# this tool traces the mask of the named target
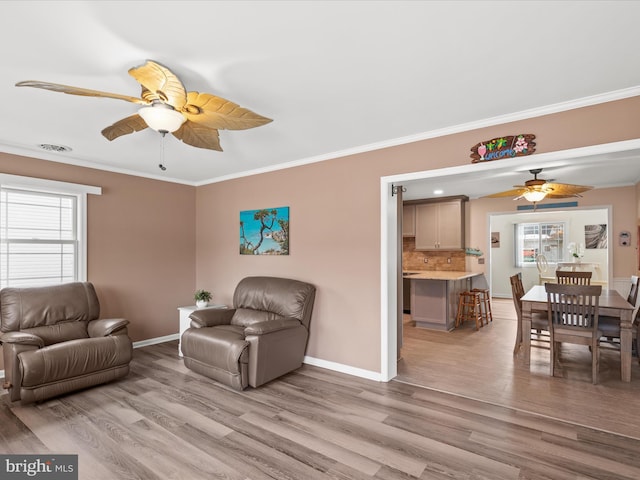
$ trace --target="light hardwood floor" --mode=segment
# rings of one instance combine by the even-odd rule
[[[177,355],[177,341],[135,350],[131,374],[122,380],[31,406],[10,405],[5,394],[0,403],[0,451],[7,453],[78,453],[81,480],[140,479],[278,479],[305,480],[324,479],[553,479],[640,479],[640,440],[613,434],[535,414],[399,382],[379,383],[307,366],[259,388],[236,392],[186,369]],[[477,361],[469,356],[450,360],[463,369]],[[489,336],[490,329],[469,336],[467,345]]]
[[[402,356],[398,366],[399,371],[398,380],[465,396],[471,398],[566,420],[610,432],[640,438],[640,366],[634,357],[632,364],[632,382],[626,383],[620,380],[619,351],[601,349],[600,379],[597,385],[591,384],[591,357],[587,347],[563,344],[561,352],[561,367],[556,377],[549,377],[549,352],[547,348],[532,348],[530,367],[523,366],[521,355],[513,356],[516,327],[516,318],[512,299],[493,299],[492,301],[494,321],[476,332],[473,323],[466,323],[463,328],[448,332],[440,332],[416,328],[411,324],[409,316],[405,315]]]

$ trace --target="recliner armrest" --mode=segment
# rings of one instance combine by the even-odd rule
[[[227,325],[231,323],[231,320],[236,310],[234,309],[224,309],[213,308],[207,309],[197,310],[190,314],[191,323],[190,326],[196,328],[210,327],[220,325]]]
[[[10,332],[6,332],[0,336],[0,343],[8,343],[26,345],[31,345],[40,348],[44,347],[44,343],[43,339],[36,335],[29,333],[17,331]]]
[[[282,330],[298,327],[302,325],[299,320],[292,318],[284,318],[284,319],[265,321],[256,323],[246,327],[244,330],[245,336],[250,335],[262,335]]]
[[[109,336],[121,329],[126,327],[129,323],[129,321],[121,318],[115,319],[99,319],[88,322],[88,331],[89,337],[94,338]]]

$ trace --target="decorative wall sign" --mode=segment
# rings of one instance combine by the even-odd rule
[[[491,140],[480,142],[471,148],[472,154],[470,155],[472,159],[472,163],[475,163],[529,155],[535,152],[535,135],[531,134],[520,134],[513,136],[507,136],[495,138]]]
[[[279,207],[266,209],[243,211],[240,212],[240,254],[245,255],[289,255],[289,207]]]

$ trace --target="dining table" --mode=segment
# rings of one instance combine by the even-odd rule
[[[631,304],[619,293],[615,290],[603,288],[599,300],[599,314],[617,318],[620,320],[620,345],[621,379],[625,382],[631,382],[632,342],[633,333],[632,328],[633,312],[635,307]],[[522,298],[522,323],[519,327],[518,336],[520,340],[520,347],[523,351],[523,360],[527,367],[530,363],[531,341],[531,321],[533,312],[547,312],[547,295],[544,285],[534,285]]]

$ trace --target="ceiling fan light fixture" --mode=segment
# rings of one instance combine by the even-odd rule
[[[540,190],[530,190],[526,192],[523,195],[526,200],[530,202],[538,202],[542,200],[546,197],[547,193],[547,192]]]
[[[179,129],[186,119],[182,114],[171,107],[161,103],[157,103],[150,106],[140,108],[138,113],[143,119],[149,127],[161,133],[171,133]]]

